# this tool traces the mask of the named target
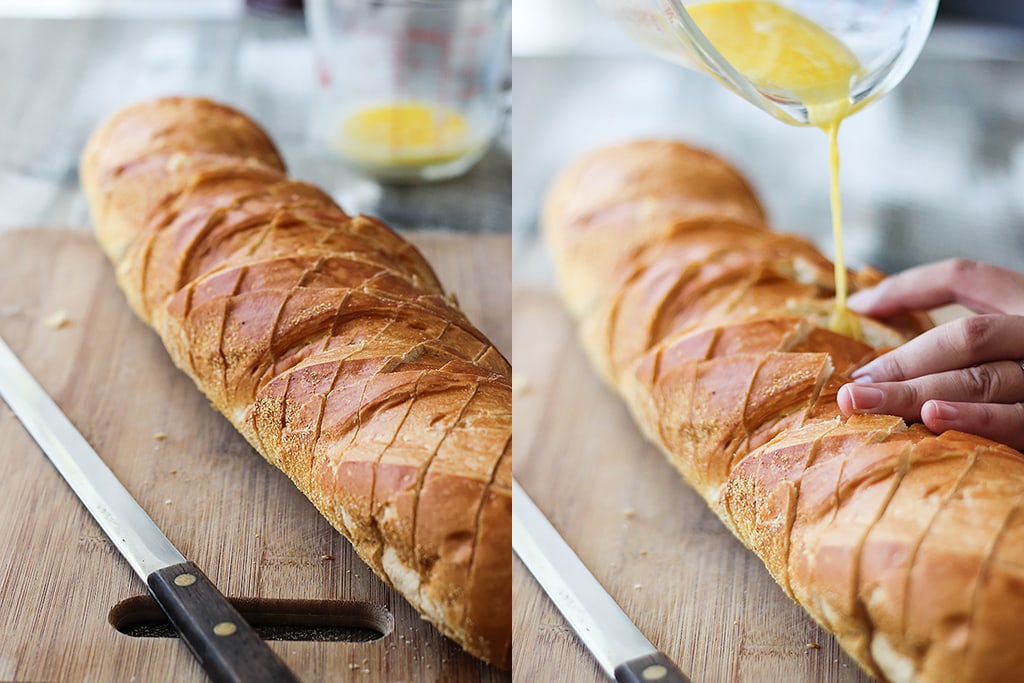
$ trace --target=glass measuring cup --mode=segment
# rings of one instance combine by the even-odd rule
[[[934,21],[939,0],[775,0],[777,4],[809,20],[844,44],[859,62],[860,67],[850,79],[847,101],[843,102],[844,115],[849,115],[886,93],[901,81],[918,57]],[[730,63],[707,37],[687,10],[706,3],[698,0],[598,0],[611,17],[642,45],[663,58],[710,74],[739,95],[784,122],[796,125],[819,125],[813,119],[814,108],[800,94],[776,85],[755,82]]]
[[[506,110],[502,87],[508,73],[511,22],[509,0],[306,0],[306,16],[316,55],[320,89],[313,125],[315,135],[357,169],[380,180],[405,182],[430,181],[453,177],[469,169],[485,154]]]

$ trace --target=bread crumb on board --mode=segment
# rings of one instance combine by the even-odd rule
[[[814,642],[810,642],[806,644],[806,648],[809,650],[816,650],[821,649],[821,645],[818,643]]]
[[[623,515],[625,519],[633,519],[636,515],[636,510],[632,508],[627,508],[623,510]]]
[[[71,319],[68,313],[65,309],[57,309],[43,319],[43,323],[47,326],[53,329],[60,329],[71,324]]]
[[[154,433],[153,438],[157,441],[162,441],[166,440],[167,436],[166,432],[159,431]]]

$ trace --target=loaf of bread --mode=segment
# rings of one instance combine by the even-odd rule
[[[118,281],[134,311],[160,335],[174,362],[269,462],[280,468],[350,542],[362,559],[436,626],[472,654],[505,669],[511,666],[511,370],[507,361],[444,293],[430,266],[411,244],[374,218],[347,215],[323,190],[288,178],[281,158],[267,135],[242,113],[203,99],[169,98],[134,105],[113,115],[91,137],[81,159],[81,180],[89,201],[99,242],[114,264]]]
[[[573,163],[553,183],[541,217],[565,303],[578,322],[582,344],[597,370],[625,401],[645,435],[658,446],[719,517],[760,558],[782,589],[819,623],[873,676],[890,681],[966,682],[1023,680],[1024,660],[1024,458],[1012,448],[952,431],[939,435],[891,416],[842,416],[835,395],[853,368],[929,326],[926,316],[912,315],[883,322],[861,318],[862,340],[835,334],[826,325],[834,293],[832,264],[805,240],[770,232],[755,194],[737,172],[715,156],[672,141],[641,141],[600,149]],[[850,273],[853,289],[878,281],[877,271]]]

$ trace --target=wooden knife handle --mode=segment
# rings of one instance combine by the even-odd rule
[[[152,594],[167,616],[214,683],[298,683],[298,679],[194,563],[187,562],[158,569],[146,578]]]
[[[690,679],[662,652],[636,658],[623,663],[616,667],[614,673],[616,683],[690,683]]]

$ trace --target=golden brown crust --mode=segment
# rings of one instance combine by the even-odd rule
[[[116,266],[118,280],[134,310],[160,334],[172,358],[264,457],[284,471],[381,577],[396,587],[424,616],[471,653],[506,669],[511,665],[511,375],[509,363],[445,295],[430,266],[410,243],[373,218],[347,215],[322,190],[286,177],[281,159],[266,133],[241,113],[207,100],[169,97],[118,111],[94,133],[83,155],[81,174],[100,242]]]
[[[553,183],[544,214],[544,231],[554,254],[566,305],[579,320],[582,341],[596,368],[624,397],[641,427],[739,538],[761,558],[776,581],[872,675],[890,681],[1015,681],[1024,669],[1024,652],[1016,643],[1024,629],[1024,459],[1016,450],[953,431],[940,436],[891,416],[841,416],[834,397],[852,369],[928,326],[927,316],[916,314],[885,323],[861,318],[865,339],[857,342],[825,328],[833,294],[831,264],[806,241],[770,233],[748,186],[719,159],[677,143],[644,141],[605,148],[575,163]],[[876,283],[882,274],[870,269],[851,275],[853,289]]]

